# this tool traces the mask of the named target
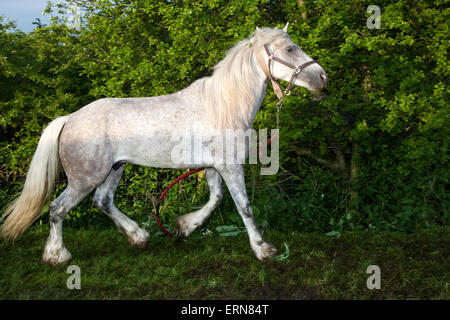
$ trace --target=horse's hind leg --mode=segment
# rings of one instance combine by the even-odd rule
[[[111,171],[104,183],[97,188],[93,198],[94,204],[108,216],[113,220],[120,232],[127,236],[129,242],[133,245],[144,249],[147,245],[149,234],[144,230],[139,227],[137,223],[129,218],[120,211],[113,203],[114,193],[120,180],[122,174],[125,166],[123,163],[119,168],[110,170]]]
[[[74,188],[69,184],[65,190],[50,204],[50,233],[46,243],[42,259],[46,263],[50,264],[54,266],[69,261],[71,258],[71,253],[64,247],[62,230],[63,220],[67,213],[81,201],[91,190],[87,190],[82,192]]]
[[[199,226],[203,224],[206,219],[210,216],[214,209],[218,206],[221,201],[223,197],[222,178],[216,170],[212,168],[205,169],[207,182],[210,190],[210,197],[208,202],[200,209],[191,213],[184,215],[180,217],[176,220],[177,228],[177,238],[185,237],[189,235]]]

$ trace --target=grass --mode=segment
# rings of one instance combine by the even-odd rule
[[[214,234],[205,236],[196,233],[185,241],[175,242],[167,237],[155,236],[151,237],[148,249],[142,250],[130,246],[125,238],[113,228],[97,230],[64,229],[65,243],[74,258],[69,264],[53,267],[43,264],[40,259],[48,232],[48,226],[35,226],[13,244],[0,242],[0,299],[449,299],[449,255],[450,245],[449,228],[444,228],[413,234],[389,233],[348,233],[338,238],[315,234],[307,234],[296,232],[284,233],[272,231],[265,234],[266,241],[276,245],[283,254],[286,243],[290,251],[280,260],[273,260],[262,263],[257,260],[251,251],[246,234],[230,237],[220,237]],[[370,290],[366,288],[367,266],[377,264],[381,270],[381,290]],[[66,286],[67,279],[70,275],[65,272],[70,264],[79,266],[81,270],[81,290],[69,290]]]

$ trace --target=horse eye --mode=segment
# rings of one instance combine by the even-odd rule
[[[293,47],[291,46],[289,47],[287,47],[286,50],[287,52],[291,52],[293,49]]]

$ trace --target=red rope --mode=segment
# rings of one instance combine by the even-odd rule
[[[160,229],[167,235],[173,238],[174,236],[173,234],[168,231],[163,227],[159,218],[155,213],[155,218]]]
[[[163,192],[159,198],[159,200],[162,200],[170,188],[178,182],[188,176],[198,172],[204,170],[204,168],[197,168],[199,169],[195,169],[183,174],[169,184]]]
[[[158,199],[156,206],[155,218],[160,229],[167,235],[173,238],[175,236],[164,228],[160,220],[159,215],[159,208],[160,204],[164,197],[170,189],[172,187],[181,180],[189,176],[205,169],[206,168],[198,168],[189,171],[181,175],[170,183],[164,190]],[[277,134],[267,141],[267,145],[271,145],[270,144],[274,139],[279,138]],[[259,147],[251,151],[250,154],[253,154],[259,150],[260,145]]]
[[[158,200],[157,204],[156,205],[156,210],[155,217],[158,225],[161,230],[167,235],[173,238],[175,236],[174,235],[165,229],[161,223],[160,219],[159,218],[159,207],[160,203],[171,187],[180,181],[188,176],[196,173],[200,171],[204,170],[204,168],[196,168],[198,169],[191,170],[183,174],[169,184],[162,193]]]

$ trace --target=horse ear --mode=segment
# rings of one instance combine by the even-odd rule
[[[287,33],[288,31],[289,23],[288,21],[283,29],[283,31]]]
[[[256,27],[256,32],[258,32],[262,30],[258,27]]]

